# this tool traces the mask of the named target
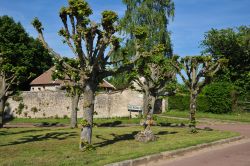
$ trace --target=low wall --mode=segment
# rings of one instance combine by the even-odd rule
[[[10,115],[14,117],[41,118],[57,117],[61,118],[66,117],[70,117],[71,111],[71,98],[66,96],[66,93],[62,91],[55,91],[57,92],[50,91],[32,92],[22,92],[21,96],[22,100],[19,101],[13,100],[13,98],[8,99],[5,111],[7,115]],[[143,95],[135,91],[127,90],[122,91],[109,93],[100,93],[96,96],[95,103],[95,110],[98,114],[94,116],[98,118],[123,117],[127,117],[130,116],[130,111],[129,113],[127,105],[137,105],[142,106]],[[78,117],[82,117],[83,113],[83,96],[79,103]],[[132,116],[138,115],[138,113],[133,113],[132,111]]]

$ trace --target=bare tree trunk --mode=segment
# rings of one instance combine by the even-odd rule
[[[143,118],[146,119],[148,114],[150,110],[149,109],[149,93],[146,89],[145,92],[143,96]]]
[[[3,96],[0,100],[0,128],[2,128],[4,123],[4,112],[6,100],[5,96],[4,98]]]
[[[190,99],[190,123],[189,127],[190,127],[192,132],[196,132],[196,116],[195,118],[197,103],[197,94],[195,92],[191,92]]]
[[[85,150],[90,144],[91,146],[92,134],[93,121],[94,107],[94,99],[95,99],[93,87],[89,84],[88,84],[84,92],[84,102],[83,107],[84,105],[84,111],[83,116],[84,114],[83,121],[86,124],[82,125],[82,126],[80,138],[80,150]]]
[[[72,108],[71,115],[71,128],[77,128],[77,117],[78,105],[80,97],[81,96],[77,94],[73,96],[72,97],[72,106],[71,110]]]

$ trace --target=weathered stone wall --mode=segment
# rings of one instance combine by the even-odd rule
[[[66,93],[62,91],[55,91],[57,92],[49,91],[41,91],[39,92],[22,92],[21,96],[23,100],[16,101],[11,98],[6,102],[10,103],[6,105],[6,111],[7,115],[11,115],[15,117],[46,118],[53,117],[57,117],[61,118],[66,116],[70,118],[71,108],[71,98],[66,96]],[[138,105],[142,106],[142,101],[143,95],[135,91],[126,90],[124,91],[115,92],[109,93],[101,93],[97,94],[95,101],[95,111],[99,114],[94,116],[98,118],[123,117],[127,117],[130,116],[130,111],[129,113],[127,105]],[[82,117],[83,113],[83,96],[79,103],[78,117]],[[139,113],[132,113],[133,117]]]

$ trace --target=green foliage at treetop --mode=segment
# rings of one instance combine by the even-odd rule
[[[242,26],[234,29],[232,28],[217,30],[218,29],[213,29],[207,32],[204,39],[202,43],[202,47],[204,48],[204,54],[211,54],[212,57],[216,59],[225,58],[229,60],[228,67],[220,71],[217,76],[217,80],[230,81],[241,87],[246,91],[250,92],[250,50],[250,26]]]
[[[151,49],[157,44],[163,44],[167,49],[165,53],[166,55],[171,56],[172,54],[172,49],[171,44],[170,35],[167,29],[167,25],[168,25],[170,20],[173,19],[174,15],[175,8],[173,0],[123,0],[123,3],[128,7],[123,18],[120,22],[121,22],[121,27],[124,32],[129,35],[130,39],[136,38],[135,33],[135,29],[136,29],[143,34],[142,32],[147,32],[147,40],[144,41],[144,45],[147,51]],[[138,26],[143,28],[143,30],[138,29]]]
[[[15,84],[15,88],[22,90],[28,90],[30,81],[39,75],[52,66],[52,57],[48,53],[48,52],[42,45],[38,40],[36,40],[29,36],[21,24],[20,22],[16,23],[11,17],[7,16],[0,16],[0,59],[1,57],[0,66],[0,71],[5,74],[6,78],[11,78],[14,74],[16,77],[16,83],[18,83],[18,88]],[[12,90],[14,88],[12,85]]]

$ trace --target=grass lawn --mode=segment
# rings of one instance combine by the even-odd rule
[[[138,143],[133,138],[136,133],[141,130],[141,127],[100,127],[94,128],[93,135],[93,144],[96,148],[96,150],[91,152],[81,152],[78,150],[79,134],[79,129],[51,128],[22,128],[0,129],[0,165],[12,165],[25,166],[29,165],[44,166],[49,165],[53,166],[62,165],[84,165],[84,166],[88,165],[92,166],[105,164],[143,156],[156,153],[190,146],[213,141],[238,135],[237,133],[217,131],[205,131],[201,130],[198,134],[190,134],[187,128],[154,127],[152,128],[155,134],[159,137],[156,142],[144,143]]]
[[[200,112],[197,112],[196,115],[197,118],[206,118],[222,120],[234,121],[243,122],[250,122],[250,113],[244,112],[246,113],[240,113],[222,114],[216,114]],[[188,118],[189,116],[189,112],[187,111],[180,111],[172,110],[165,113],[163,114],[174,117],[179,117]]]
[[[122,124],[139,124],[141,119],[137,118],[132,118],[132,119],[124,117],[125,118],[98,118],[94,119],[94,123],[95,123],[99,126],[116,126]],[[42,122],[51,123],[55,123],[68,124],[70,123],[70,119],[61,119],[43,118],[34,119],[24,118],[16,118],[12,120],[7,123],[13,124],[28,123],[34,123],[32,124],[39,123],[44,123]],[[182,123],[186,124],[190,121],[186,120],[178,120],[170,118],[160,117],[157,116],[154,118],[158,125],[159,124],[168,124],[173,123],[177,124],[178,123]]]

